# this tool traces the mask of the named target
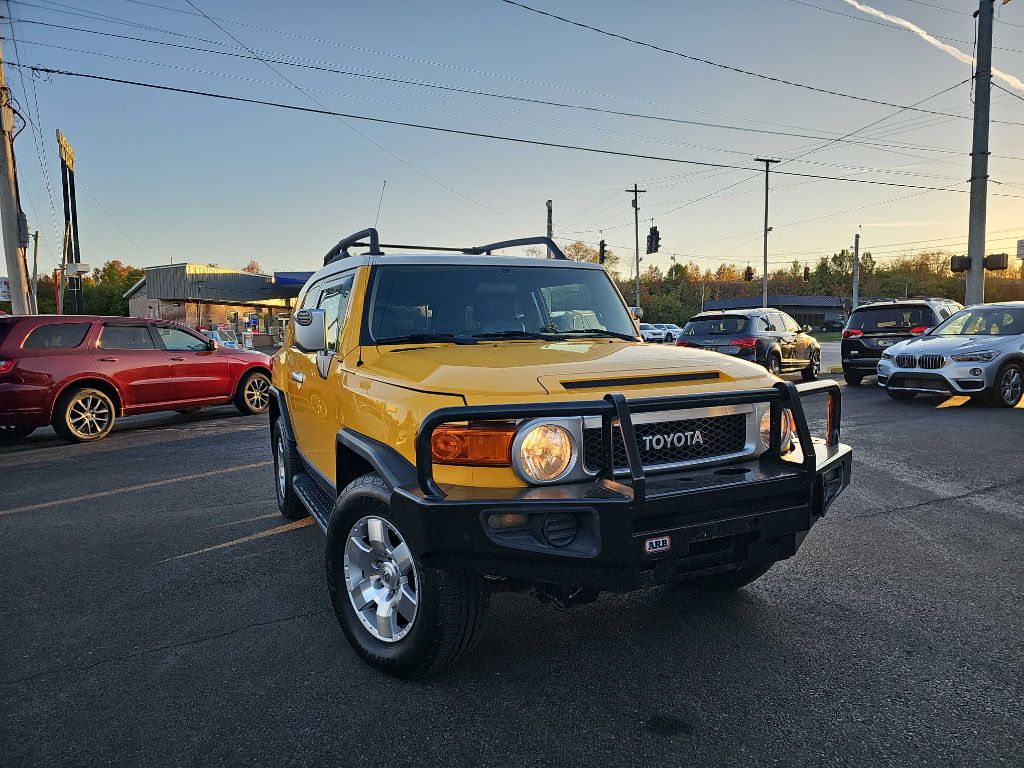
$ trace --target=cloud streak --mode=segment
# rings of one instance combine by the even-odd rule
[[[854,0],[844,0],[847,4],[864,13],[897,25],[913,32],[926,42],[965,64],[975,65],[975,58],[950,45],[939,40],[920,27],[902,18],[883,12]],[[993,77],[1002,81],[1007,85],[1024,93],[1024,81],[1017,77],[993,67],[992,72]]]

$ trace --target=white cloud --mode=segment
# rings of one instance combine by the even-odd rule
[[[854,0],[845,0],[845,2],[860,11],[867,14],[900,26],[913,32],[926,42],[948,54],[959,61],[966,64],[974,65],[974,58],[954,47],[939,40],[920,27],[902,18],[883,12]],[[1024,92],[1024,81],[1015,76],[992,67],[992,73],[993,77],[1002,81],[1009,86],[1020,91]]]

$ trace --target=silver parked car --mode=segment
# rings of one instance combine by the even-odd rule
[[[1007,302],[974,306],[959,311],[922,335],[893,345],[883,353],[877,369],[877,382],[894,399],[909,399],[920,393],[981,396],[996,405],[1012,408],[1020,402],[1024,393],[1024,302]]]

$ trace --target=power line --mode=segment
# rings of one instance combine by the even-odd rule
[[[217,50],[152,39],[18,18],[12,21],[148,44],[216,55],[259,61],[364,79],[436,90],[570,109],[679,124],[825,141],[835,138],[821,135],[745,127],[706,121],[699,121],[654,114],[610,109],[558,101],[512,95],[498,92],[460,87],[349,68],[340,70],[336,65],[311,59],[273,54],[261,56],[257,54],[248,55],[234,51]],[[893,148],[961,155],[961,151],[945,148],[924,146],[906,142],[886,143],[842,139],[846,143],[872,147]],[[969,119],[967,116],[903,107],[914,111],[954,119]],[[1012,125],[1024,126],[1024,122],[994,121]],[[167,33],[189,38],[189,35],[162,30]],[[205,42],[218,43],[200,38],[191,38]],[[533,83],[549,87],[558,87],[543,83]],[[593,94],[609,98],[617,98],[603,94]],[[900,106],[877,102],[894,107]]]
[[[889,102],[832,90],[769,75],[714,61],[626,36],[523,4],[514,0],[499,0],[503,3],[574,26],[640,46],[720,69],[757,78],[763,80],[828,95],[889,107],[914,110],[922,113],[945,116],[952,116],[945,113],[917,108],[913,108]]]
[[[445,190],[478,206],[502,215],[506,215],[503,211],[481,202],[439,180],[388,149],[350,124],[338,113],[333,113],[332,116],[353,132],[407,168],[411,170]],[[264,65],[320,108],[326,111],[326,107],[310,93],[289,78],[267,61],[258,56],[255,52],[216,21],[210,17],[190,0],[185,0],[191,7],[253,56],[259,59]]]
[[[905,1],[962,16],[970,15],[968,12],[957,10],[927,2],[923,0],[905,0]],[[1023,25],[1003,21],[1001,23],[1007,26],[1018,27],[1024,27]]]

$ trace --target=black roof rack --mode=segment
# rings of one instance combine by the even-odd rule
[[[356,247],[369,247],[368,255],[383,255],[382,248],[405,250],[436,251],[460,253],[468,255],[490,255],[493,250],[524,245],[545,245],[556,259],[567,260],[566,256],[551,238],[543,236],[513,239],[480,246],[464,248],[400,244],[383,244],[379,242],[379,236],[376,228],[369,228],[353,234],[339,241],[325,256],[323,262],[325,266],[337,260],[351,256],[348,249]],[[366,238],[370,242],[363,242]]]

